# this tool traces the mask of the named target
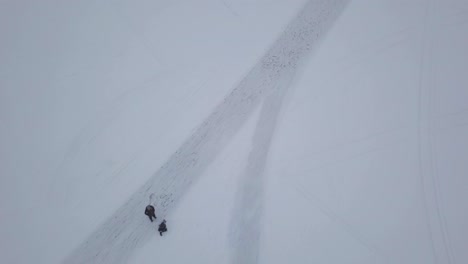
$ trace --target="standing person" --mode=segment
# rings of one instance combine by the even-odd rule
[[[157,218],[155,214],[155,209],[152,205],[148,205],[145,209],[145,215],[147,215],[151,221],[152,223],[153,221],[153,216],[155,220]]]
[[[165,233],[167,230],[166,224],[166,220],[163,220],[161,224],[159,226],[158,230],[160,234],[161,237],[164,231]]]

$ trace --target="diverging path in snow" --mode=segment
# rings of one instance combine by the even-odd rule
[[[233,249],[231,263],[258,263],[262,224],[264,196],[265,169],[267,162],[268,154],[281,109],[282,103],[300,62],[311,49],[315,46],[331,25],[344,7],[347,1],[310,1],[291,23],[285,32],[272,48],[267,58],[272,59],[272,66],[277,67],[276,81],[272,85],[270,94],[264,98],[262,107],[252,143],[252,147],[248,160],[247,166],[240,177],[241,182],[240,187],[232,215],[230,241]],[[264,61],[264,65],[269,64]]]
[[[63,263],[126,263],[136,248],[140,247],[156,234],[154,227],[143,214],[149,195],[154,194],[154,202],[157,212],[158,220],[166,217],[189,188],[192,182],[202,175],[208,166],[239,130],[262,99],[270,98],[264,102],[258,129],[254,140],[259,142],[254,144],[246,174],[255,176],[262,175],[267,152],[283,96],[299,62],[322,36],[345,5],[348,0],[311,0],[267,53],[238,85],[213,111],[196,130],[155,174],[126,202],[65,259]],[[258,239],[253,242],[253,250],[241,245],[251,239],[250,234],[258,238],[259,218],[252,217],[244,219],[245,224],[256,229],[249,233],[245,232],[237,237],[235,256],[248,254],[248,260],[241,263],[253,263],[253,259],[257,257]],[[247,190],[245,195],[241,192],[241,204],[235,208],[257,211],[255,205],[246,208],[248,193],[255,193],[255,190]],[[255,186],[262,188],[262,178],[257,178]],[[263,160],[259,166],[251,166],[259,160]],[[261,204],[261,197],[256,196],[257,204]],[[246,215],[243,211],[237,215]],[[267,133],[264,139],[262,133]]]
[[[264,100],[254,136],[252,148],[248,158],[247,166],[240,178],[241,182],[232,216],[230,235],[230,243],[233,249],[232,256],[232,263],[256,263],[258,258],[261,226],[263,214],[264,176],[264,172],[268,156],[268,152],[270,147],[284,95],[285,89],[281,89],[270,95]]]

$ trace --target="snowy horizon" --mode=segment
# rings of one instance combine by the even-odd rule
[[[0,195],[0,263],[285,263],[466,263],[468,254],[463,248],[468,242],[468,194],[468,77],[465,73],[468,66],[468,2],[457,0],[442,1],[430,0],[279,0],[125,1],[4,1],[0,5]],[[153,223],[143,214],[146,204],[154,204],[158,219]],[[165,218],[169,230],[160,237],[156,226]]]

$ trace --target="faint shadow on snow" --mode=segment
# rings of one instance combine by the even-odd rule
[[[235,208],[237,216],[242,215],[242,223],[248,229],[235,228],[237,235],[230,236],[234,246],[232,261],[236,263],[255,263],[258,255],[261,214],[262,194],[263,171],[268,149],[276,122],[282,99],[301,59],[313,48],[345,5],[348,0],[314,0],[307,4],[286,30],[263,57],[244,78],[167,161],[137,192],[99,227],[65,259],[63,263],[126,263],[136,248],[143,246],[155,233],[155,224],[151,224],[141,211],[146,207],[150,194],[154,194],[154,204],[157,209],[159,219],[165,218],[172,210],[191,185],[203,172],[239,130],[253,112],[255,108],[263,99],[268,98],[264,103],[254,140],[249,164],[243,177],[250,175],[258,177],[251,189],[240,190],[239,204]],[[252,200],[247,199],[254,193],[255,204],[246,207]]]

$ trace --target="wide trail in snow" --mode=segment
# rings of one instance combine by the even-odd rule
[[[149,222],[143,212],[150,196],[154,193],[154,203],[159,221],[166,218],[187,191],[193,181],[200,177],[215,158],[240,129],[262,100],[269,98],[264,103],[256,138],[266,129],[270,130],[269,135],[261,141],[269,145],[278,114],[282,99],[296,70],[299,63],[325,33],[348,0],[339,0],[331,1],[322,0],[309,2],[275,43],[232,92],[227,96],[157,172],[123,205],[103,223],[77,248],[65,259],[63,263],[126,263],[135,249],[140,247],[156,234],[156,225]],[[262,149],[263,144],[254,144],[250,164],[259,159],[265,161],[267,152]],[[252,262],[258,252],[241,246],[235,248],[234,256],[249,255],[247,264]],[[261,187],[262,183],[261,173],[264,167],[264,161],[254,169],[245,169],[247,174],[261,171],[256,185]],[[237,237],[238,245],[245,245],[252,237],[242,235]],[[260,223],[258,219],[245,219],[247,226],[254,227]],[[244,194],[240,194],[241,203],[235,208],[242,208],[245,203]],[[258,249],[258,240],[252,245]],[[248,206],[246,210],[256,209]],[[262,203],[259,195],[258,202]]]

